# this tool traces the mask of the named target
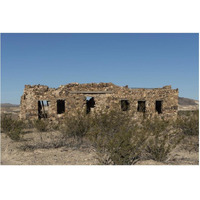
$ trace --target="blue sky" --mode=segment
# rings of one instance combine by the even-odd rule
[[[86,83],[93,82],[112,82],[120,86],[129,85],[129,87],[143,87],[147,88],[160,87],[167,85],[172,85],[172,88],[179,88],[179,96],[195,99],[199,99],[199,34],[154,34],[141,33],[133,34],[86,34],[22,34],[12,34],[1,34],[1,99],[2,103],[10,103],[19,104],[20,100],[25,84],[43,84],[52,87],[57,87],[72,82]]]

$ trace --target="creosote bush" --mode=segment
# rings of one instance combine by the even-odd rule
[[[100,156],[100,160],[102,164],[107,164],[111,163],[120,165],[125,164],[132,164],[139,158],[141,151],[143,145],[145,140],[145,134],[141,135],[136,132],[137,127],[131,118],[125,113],[117,111],[111,111],[109,112],[104,112],[88,114],[82,113],[80,112],[73,116],[66,116],[63,128],[62,126],[62,131],[66,138],[72,137],[82,142],[83,138],[87,138],[91,141],[92,145],[96,148]],[[104,160],[102,155],[106,155],[109,161]]]
[[[89,129],[91,125],[89,124],[91,123],[90,118],[91,118],[90,115],[85,115],[87,114],[79,112],[74,115],[75,116],[67,115],[66,114],[65,118],[62,128],[61,126],[61,131],[65,137],[65,138],[72,137],[77,140],[82,142],[83,137],[85,136]]]
[[[10,132],[13,126],[13,124],[14,120],[10,117],[12,116],[4,115],[1,120],[1,127],[2,131],[4,131],[6,133]]]
[[[119,130],[111,137],[108,136],[104,137],[104,141],[102,143],[102,139],[98,140],[98,144],[97,149],[99,149],[99,152],[102,152],[102,154],[107,154],[106,161],[103,156],[99,158],[100,163],[103,164],[125,165],[135,164],[139,159],[141,155],[142,150],[144,146],[144,143],[146,139],[145,135],[140,135],[136,132],[133,131],[135,130],[127,130],[123,127]]]
[[[26,130],[27,129],[31,129],[35,127],[34,121],[33,121],[29,119],[27,121],[26,119],[24,123],[25,125]]]
[[[192,112],[188,112],[184,114],[178,116],[178,118],[176,122],[176,126],[181,129],[184,134],[186,135],[195,136],[195,135],[198,136],[199,134],[199,111],[194,111]]]
[[[152,120],[148,120],[144,123],[143,130],[147,135],[148,133],[148,139],[145,146],[146,157],[150,159],[152,159],[156,161],[163,162],[167,159],[170,153],[180,142],[183,138],[176,130],[173,126],[173,122],[171,121],[156,119]]]
[[[92,145],[96,148],[99,156],[99,160],[101,164],[109,164],[124,165],[135,164],[138,160],[143,158],[148,159],[152,159],[158,161],[165,161],[168,157],[170,153],[177,145],[182,139],[182,137],[174,131],[173,122],[158,119],[154,119],[150,120],[144,119],[138,127],[138,122],[134,121],[127,113],[112,110],[108,112],[94,113],[87,115],[83,113],[79,113],[74,116],[66,116],[65,122],[63,128],[62,126],[62,131],[66,138],[73,137],[78,140],[82,141],[84,137],[87,138],[91,141]]]
[[[14,120],[9,116],[5,115],[1,120],[1,127],[8,137],[9,136],[12,140],[17,141],[19,141],[21,138],[23,134],[24,125],[23,121],[19,120]]]
[[[183,111],[179,112],[179,115],[177,120],[175,124],[177,128],[181,130],[181,133],[185,136],[183,141],[182,144],[182,148],[190,152],[193,151],[198,152],[199,150],[199,110],[195,110],[197,111]]]
[[[99,153],[99,160],[101,164],[105,164],[126,165],[133,164],[139,159],[144,141],[146,140],[146,136],[144,134],[142,135],[137,132],[138,128],[132,119],[125,113],[117,111],[110,111],[112,112],[107,112],[99,114],[94,116],[92,126],[88,131],[87,135],[93,143]]]
[[[34,123],[34,127],[40,132],[44,132],[47,131],[48,127],[47,129],[48,125],[48,121],[44,120],[38,120],[40,119],[36,120]]]

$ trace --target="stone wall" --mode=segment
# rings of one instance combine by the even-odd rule
[[[65,113],[72,114],[76,113],[77,109],[86,112],[88,107],[92,105],[89,110],[89,112],[95,112],[114,109],[117,110],[125,110],[121,112],[126,112],[136,118],[144,115],[148,117],[158,116],[166,118],[176,118],[178,109],[178,89],[171,89],[171,86],[166,86],[162,88],[144,89],[143,88],[139,89],[128,88],[128,86],[123,87],[117,86],[111,83],[95,83],[85,84],[72,83],[65,85],[63,85],[58,88],[57,89],[42,85],[25,85],[24,92],[21,98],[21,104],[20,119],[37,119],[41,117],[40,113],[44,111],[46,115],[45,117],[55,120],[63,117]],[[58,112],[58,100],[64,100],[65,109],[64,107],[65,112],[60,114]],[[145,102],[145,110],[138,109],[138,104],[142,104],[138,101]],[[93,97],[95,104],[93,105],[89,102],[85,100],[90,98],[88,97]],[[43,107],[42,103],[38,103],[38,101],[48,101],[48,106]],[[161,105],[161,114],[156,106]],[[125,109],[121,104],[125,103]]]

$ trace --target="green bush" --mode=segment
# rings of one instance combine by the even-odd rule
[[[199,111],[196,111],[192,112],[188,113],[190,114],[179,116],[176,122],[176,126],[181,129],[184,134],[187,135],[195,136],[196,134],[198,137],[199,133]]]
[[[148,158],[152,159],[156,161],[162,162],[166,160],[167,159],[169,154],[177,145],[177,144],[181,141],[177,139],[173,141],[173,143],[170,142],[170,135],[166,133],[166,135],[161,134],[155,135],[154,134],[153,138],[149,140],[147,144],[146,149],[145,149],[148,154]]]
[[[66,116],[65,122],[65,126],[63,128],[63,132],[67,137],[72,136],[77,139],[82,141],[83,137],[88,137],[92,143],[93,146],[96,147],[99,156],[99,160],[101,164],[105,164],[128,165],[136,163],[140,159],[145,155],[147,159],[152,159],[158,161],[165,161],[168,157],[170,153],[177,145],[181,139],[173,130],[173,123],[169,121],[161,120],[157,119],[149,120],[145,120],[138,126],[136,122],[126,113],[118,111],[111,111],[109,112],[93,113],[92,115],[88,115],[81,113],[74,116]]]
[[[148,121],[144,124],[144,130],[149,136],[149,138],[146,143],[146,147],[145,150],[147,154],[146,156],[148,159],[152,159],[156,161],[162,162],[166,160],[168,157],[170,153],[180,142],[183,138],[183,137],[179,135],[172,125],[173,125],[173,122],[163,120],[155,119],[154,120]]]
[[[40,132],[46,132],[48,128],[47,129],[48,125],[48,122],[45,120],[39,120],[39,119],[34,122],[34,127]]]
[[[4,115],[1,120],[1,128],[3,132],[7,133],[11,131],[12,130],[14,121],[11,117],[12,116]]]
[[[123,128],[122,129],[115,133],[113,137],[107,136],[104,138],[104,142],[102,144],[102,140],[100,138],[98,147],[99,151],[107,155],[106,161],[103,156],[99,158],[100,162],[103,164],[125,165],[129,165],[134,164],[137,162],[141,155],[142,150],[144,146],[144,143],[146,139],[146,135],[141,135],[136,132],[132,131],[134,130],[129,130],[129,131]]]
[[[133,120],[131,120],[127,114],[122,112],[112,110],[109,112],[105,112],[95,113],[90,119],[90,128],[87,134],[87,136],[89,136],[91,140],[95,141],[99,136],[103,137],[106,136],[113,137],[114,134],[120,130],[121,130],[122,127],[126,127],[128,131],[133,125]]]
[[[2,119],[1,123],[3,131],[5,132],[7,136],[9,136],[12,140],[17,141],[19,141],[21,138],[23,133],[24,125],[23,121],[19,120],[14,120],[9,116],[4,116]]]
[[[102,164],[108,164],[127,165],[136,163],[140,159],[151,159],[162,162],[166,160],[171,152],[183,138],[174,130],[173,126],[173,122],[169,121],[162,120],[156,119],[148,120],[144,120],[138,127],[135,122],[128,117],[122,117],[122,115],[118,115],[112,118],[112,124],[103,123],[103,126],[97,126],[96,133],[94,129],[93,131],[96,136],[97,150],[102,153],[100,155],[100,160]],[[107,156],[102,156],[104,152]],[[108,120],[109,116],[104,117]],[[116,126],[111,125],[116,123]],[[101,119],[99,123],[101,124]],[[122,122],[118,124],[117,122]]]
[[[139,159],[146,136],[145,134],[141,134],[137,131],[138,129],[133,120],[125,113],[117,111],[113,111],[109,112],[106,112],[94,115],[93,116],[91,125],[87,133],[87,135],[93,143],[93,144],[97,149],[99,157],[98,158],[101,164],[129,165],[135,163]]]
[[[127,115],[127,113],[120,112],[116,111],[112,111],[108,112],[103,112],[87,114],[79,112],[74,115],[75,116],[66,115],[62,128],[62,132],[66,138],[71,137],[75,138],[77,140],[82,142],[83,138],[88,138],[93,146],[97,149],[99,157],[100,162],[104,164],[109,164],[109,163],[121,165],[124,164],[133,164],[139,157],[141,151],[141,147],[144,143],[144,135],[140,135],[135,133],[134,131],[136,127],[131,119]],[[108,157],[109,162],[105,161],[107,160],[101,158]]]
[[[26,130],[27,129],[31,129],[35,127],[34,121],[29,119],[24,122]]]
[[[73,116],[67,115],[65,117],[64,123],[62,127],[61,126],[61,130],[66,139],[68,137],[74,137],[72,138],[79,140],[77,141],[82,141],[82,139],[86,134],[88,131],[89,130],[91,121],[90,120],[90,115],[86,115],[86,114],[80,112]]]

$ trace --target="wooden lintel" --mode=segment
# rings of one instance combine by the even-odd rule
[[[73,94],[111,94],[114,92],[112,91],[71,91],[68,93]]]

